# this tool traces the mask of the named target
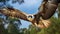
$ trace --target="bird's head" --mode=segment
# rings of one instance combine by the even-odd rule
[[[29,14],[27,17],[28,20],[31,21],[35,18],[34,17],[32,14]]]

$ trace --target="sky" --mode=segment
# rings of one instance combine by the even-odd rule
[[[25,2],[24,3],[20,5],[17,3],[13,4],[10,2],[11,5],[15,8],[23,11],[24,12],[31,14],[35,13],[40,5],[41,4],[41,0],[24,0]]]
[[[24,0],[25,2],[23,4],[19,5],[18,3],[12,4],[11,1],[9,3],[10,5],[17,9],[22,11],[23,12],[30,14],[34,14],[37,13],[38,8],[41,4],[42,0]],[[32,23],[27,21],[21,20],[22,25],[19,27],[24,28],[28,28],[28,26]]]

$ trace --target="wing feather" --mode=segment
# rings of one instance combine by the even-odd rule
[[[58,6],[58,4],[51,1],[51,2],[44,3],[43,1],[42,5],[38,8],[40,8],[38,13],[34,15],[39,17],[38,18],[41,16],[44,20],[45,18],[45,20],[50,18],[55,12]]]
[[[0,13],[5,14],[3,15],[15,17],[28,21],[29,21],[27,18],[28,14],[25,13],[19,10],[12,8],[8,8],[10,7],[6,8],[0,9]]]

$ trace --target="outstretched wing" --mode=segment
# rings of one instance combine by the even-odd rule
[[[7,8],[0,9],[0,13],[5,14],[3,15],[15,17],[28,21],[29,21],[27,18],[28,14],[25,13],[19,10],[12,8],[7,7]]]
[[[54,1],[49,1],[45,3],[43,1],[42,5],[39,7],[40,9],[39,9],[39,12],[37,14],[35,14],[35,17],[36,15],[40,17],[41,16],[42,18],[46,20],[46,19],[49,19],[55,12],[58,6],[58,3],[56,3]],[[39,15],[40,15],[40,16]]]
[[[55,12],[58,6],[58,3],[54,3],[56,2],[54,1],[50,0],[52,1],[46,1],[48,2],[45,1],[42,3],[38,10],[38,13],[34,15],[35,17],[34,21],[32,23],[38,27],[42,28],[47,27],[49,27],[50,23],[51,23],[49,19]],[[42,18],[42,19],[39,18],[43,17]],[[34,22],[35,22],[35,23],[34,24]]]

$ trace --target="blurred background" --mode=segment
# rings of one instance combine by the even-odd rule
[[[60,3],[58,6],[58,11],[57,9],[55,13],[50,19],[52,23],[51,22],[51,26],[48,27],[50,28],[46,28],[42,29],[34,27],[31,23],[23,20],[14,18],[14,19],[10,17],[6,16],[2,14],[0,14],[0,34],[60,34]],[[12,7],[16,9],[21,10],[23,12],[30,14],[34,14],[38,12],[38,9],[41,4],[43,0],[0,0],[0,8],[8,7]]]

